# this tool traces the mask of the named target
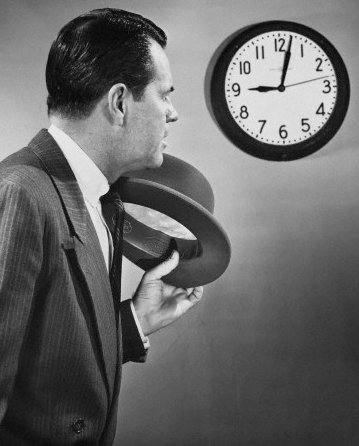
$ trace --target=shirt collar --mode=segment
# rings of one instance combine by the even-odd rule
[[[80,147],[74,140],[63,131],[52,124],[48,130],[48,131],[60,148],[68,162],[74,174],[84,198],[88,200],[91,205],[95,207],[98,206],[99,198],[109,191],[109,185],[107,180],[101,171],[91,159]]]

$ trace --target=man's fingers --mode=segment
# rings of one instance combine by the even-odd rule
[[[181,315],[185,313],[194,306],[201,300],[203,293],[203,287],[197,287],[193,289],[191,293],[187,294],[185,292],[178,296],[179,297],[175,300],[177,301],[177,305]]]
[[[195,287],[197,288],[187,289],[188,295],[188,297],[187,298],[194,304],[198,302],[202,297],[203,293],[203,287]]]
[[[166,260],[154,268],[148,271],[145,275],[147,279],[152,280],[157,280],[168,274],[177,267],[177,266],[179,262],[179,255],[178,251],[173,251],[170,257]]]

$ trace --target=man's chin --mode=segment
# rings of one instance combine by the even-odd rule
[[[156,156],[152,157],[147,167],[150,168],[157,168],[161,166],[163,162],[163,156],[162,152],[158,152],[157,154],[156,152]]]

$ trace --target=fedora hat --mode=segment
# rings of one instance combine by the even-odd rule
[[[207,284],[217,279],[226,269],[230,260],[230,242],[224,230],[213,216],[214,206],[214,198],[212,188],[204,175],[191,165],[171,155],[163,154],[163,164],[158,169],[146,169],[125,174],[111,187],[120,193],[126,209],[124,224],[123,254],[133,263],[145,270],[151,269],[166,259],[174,249],[178,250],[180,257],[179,265],[170,273],[162,278],[166,283],[179,287],[188,288]],[[134,204],[149,209],[148,215],[155,214],[155,224],[148,223],[133,212]],[[165,223],[161,229],[161,222],[169,217],[179,223],[180,230],[171,233],[166,229],[169,225]],[[144,213],[142,207],[140,214]]]

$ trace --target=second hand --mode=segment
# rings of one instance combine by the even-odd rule
[[[328,74],[327,76],[323,76],[316,78],[300,82],[294,83],[295,84],[286,85],[285,88],[286,88],[302,84],[318,80],[330,77]]]

